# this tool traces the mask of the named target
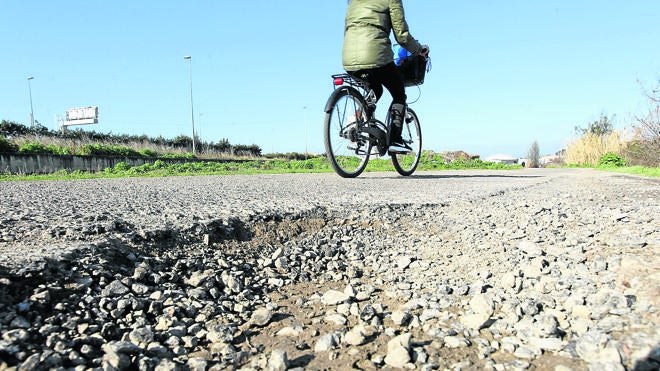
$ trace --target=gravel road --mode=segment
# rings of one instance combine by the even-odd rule
[[[582,169],[531,169],[516,171],[420,172],[408,179],[392,173],[367,173],[357,179],[343,179],[333,174],[311,174],[148,178],[0,183],[0,369],[150,369],[166,370],[269,369],[572,370],[657,370],[660,363],[660,181]]]

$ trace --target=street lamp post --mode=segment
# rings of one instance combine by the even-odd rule
[[[308,139],[307,130],[307,106],[303,106],[304,114],[304,125],[305,131],[304,129],[305,141],[305,159],[307,159],[308,155],[308,144],[307,137]]]
[[[30,105],[30,122],[31,128],[34,128],[34,123],[33,106],[32,102],[31,85],[30,80],[34,79],[34,77],[32,76],[30,76],[27,78],[29,91]]]
[[[191,114],[192,136],[192,146],[193,154],[196,154],[196,146],[194,118],[193,98],[192,75],[192,60],[191,56],[184,56],[184,59],[189,61],[189,70],[190,92],[190,96]]]

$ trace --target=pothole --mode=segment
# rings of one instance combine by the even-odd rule
[[[131,365],[156,365],[164,359],[187,359],[189,354],[203,352],[212,364],[228,366],[246,362],[238,353],[249,356],[256,352],[236,337],[222,341],[237,349],[231,356],[212,346],[217,343],[212,326],[237,326],[248,323],[254,310],[272,303],[268,293],[299,282],[310,282],[329,272],[340,276],[346,273],[346,252],[333,229],[345,222],[329,216],[327,210],[317,209],[305,213],[261,216],[245,221],[235,219],[202,223],[182,231],[163,230],[133,231],[125,224],[121,231],[124,237],[78,247],[56,259],[45,259],[12,271],[3,268],[0,272],[0,327],[5,338],[0,343],[0,366],[9,367],[35,363],[51,367],[100,366],[109,361],[107,345],[130,341],[140,345],[129,356]],[[325,236],[312,244],[319,232]]]

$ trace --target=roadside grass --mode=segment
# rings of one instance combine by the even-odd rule
[[[549,168],[592,168],[600,171],[604,171],[620,173],[643,176],[648,177],[652,177],[656,178],[660,177],[660,167],[656,167],[654,168],[650,167],[636,166],[625,166],[621,167],[604,165],[596,166],[589,164],[568,164],[559,166],[557,165],[549,166]]]
[[[152,177],[206,175],[268,174],[303,173],[325,173],[333,171],[326,157],[320,156],[302,160],[269,159],[229,162],[187,162],[171,164],[158,160],[152,163],[132,167],[125,163],[118,163],[114,168],[107,168],[100,172],[90,172],[61,170],[50,174],[36,174],[32,175],[20,174],[0,174],[0,180],[61,180],[107,178],[138,177]],[[481,161],[480,159],[455,161],[448,163],[439,156],[434,155],[430,156],[422,156],[417,171],[444,170],[486,169],[497,170],[519,170],[523,168],[518,165],[507,165]],[[395,170],[389,158],[372,158],[369,162],[365,172],[394,172]]]
[[[567,164],[565,165],[556,165],[548,166],[548,168],[592,168],[601,171],[615,172],[620,173],[643,176],[648,177],[660,177],[660,167],[650,168],[652,167],[634,166],[626,166],[620,167],[603,165],[599,166],[595,166],[591,164]]]
[[[600,166],[595,168],[602,171],[622,173],[627,174],[644,176],[649,177],[660,178],[660,168],[656,167],[657,168],[644,167],[640,166],[622,167],[604,166]]]
[[[318,156],[304,160],[266,159],[225,162],[216,162],[206,161],[169,164],[160,160],[140,166],[130,166],[125,163],[118,163],[114,168],[107,168],[100,172],[69,171],[63,170],[48,174],[0,174],[0,181],[60,180],[138,177],[154,177],[208,175],[234,175],[304,173],[327,173],[333,171],[326,157]],[[451,170],[522,170],[522,166],[487,162],[478,159],[468,160],[459,160],[448,162],[440,156],[434,153],[425,153],[421,158],[416,171]],[[562,167],[594,168],[603,171],[607,171],[651,177],[660,177],[660,168],[651,168],[638,166],[628,167],[620,167],[604,165],[598,166],[587,164],[579,165],[566,165]],[[394,172],[395,170],[389,158],[371,158],[364,172]]]

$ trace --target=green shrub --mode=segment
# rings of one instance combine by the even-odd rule
[[[41,154],[46,154],[65,155],[72,154],[72,152],[69,148],[63,147],[56,145],[51,144],[47,145],[37,142],[29,142],[24,145],[18,150],[20,153]]]
[[[77,154],[82,155],[92,155],[111,156],[115,155],[120,156],[132,156],[136,157],[141,156],[139,152],[128,147],[123,146],[109,145],[100,144],[88,144],[83,146],[78,150]]]
[[[43,153],[48,153],[46,146],[40,143],[36,142],[29,142],[20,147],[19,152],[22,153],[38,154]]]
[[[599,159],[598,164],[599,166],[614,167],[621,167],[626,166],[626,162],[624,158],[617,154],[615,153],[610,152],[606,153]]]
[[[175,159],[193,159],[197,157],[192,153],[178,154],[169,153],[171,154],[165,154],[159,157],[162,157],[160,158]]]
[[[146,149],[141,149],[139,152],[141,156],[148,157],[157,157],[158,153],[154,150],[149,149],[145,148]]]
[[[72,150],[68,148],[55,145],[51,144],[50,144],[45,147],[47,152],[48,153],[60,155],[68,155],[72,154]]]
[[[10,153],[17,152],[18,150],[18,146],[4,138],[4,137],[0,136],[0,153]]]
[[[126,171],[130,169],[131,167],[130,165],[124,162],[120,162],[115,165],[113,170],[116,172]]]

